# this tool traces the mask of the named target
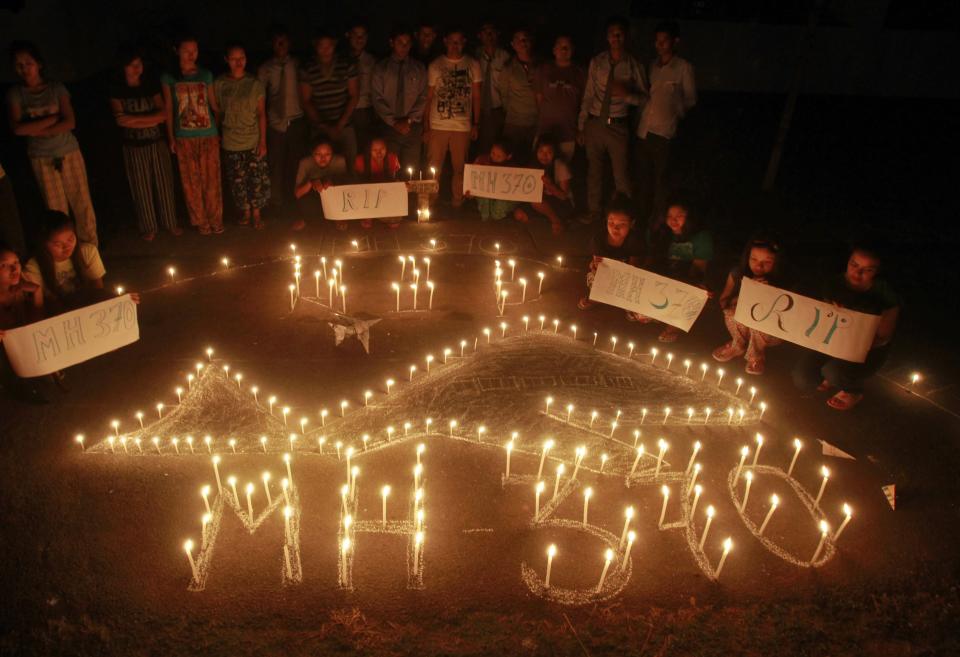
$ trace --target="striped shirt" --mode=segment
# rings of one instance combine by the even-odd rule
[[[349,101],[348,82],[358,76],[356,65],[349,58],[337,55],[331,69],[316,60],[312,60],[298,70],[298,79],[301,85],[309,85],[311,89],[311,102],[317,113],[322,123],[334,123],[340,120]]]

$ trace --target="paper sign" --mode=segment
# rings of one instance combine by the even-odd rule
[[[660,321],[688,332],[702,310],[707,300],[706,290],[614,260],[603,258],[598,266],[589,297],[591,300],[619,307]]]
[[[832,457],[852,460],[856,460],[854,456],[823,440],[819,440],[822,447],[822,455]]]
[[[872,315],[838,307],[831,303],[814,299],[758,282],[743,277],[735,315],[737,322],[770,335],[840,359],[856,362],[864,362],[875,337],[880,320],[880,315]]]
[[[408,207],[407,184],[400,182],[377,183],[331,186],[324,190],[321,195],[324,218],[332,220],[346,220],[403,217],[407,215]]]
[[[140,340],[136,306],[128,294],[8,331],[3,338],[3,345],[14,371],[21,377],[37,377],[63,369],[117,349]]]
[[[468,192],[475,197],[479,197],[535,203],[541,203],[543,199],[543,170],[511,167],[466,164],[463,182],[463,192]]]

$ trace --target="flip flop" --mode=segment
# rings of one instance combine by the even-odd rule
[[[832,397],[827,400],[827,405],[836,410],[843,411],[847,411],[852,409],[862,401],[864,394],[856,393],[851,393],[841,390]]]

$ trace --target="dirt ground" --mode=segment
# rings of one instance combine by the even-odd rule
[[[856,413],[837,415],[818,397],[798,397],[788,381],[795,350],[787,346],[771,354],[766,376],[748,382],[770,406],[759,422],[755,405],[743,424],[688,424],[684,414],[662,425],[653,419],[663,406],[722,408],[731,403],[737,363],[731,363],[722,390],[679,372],[683,359],[710,363],[709,350],[723,339],[718,311],[709,305],[694,332],[670,348],[676,356],[670,373],[648,363],[659,328],[629,324],[617,309],[575,310],[582,278],[579,239],[553,242],[538,232],[459,221],[389,230],[378,226],[357,249],[316,227],[296,239],[308,289],[320,254],[344,259],[350,315],[381,320],[370,326],[370,354],[352,336],[336,347],[328,309],[306,299],[289,312],[290,234],[278,225],[254,244],[236,229],[218,243],[187,235],[177,248],[117,241],[108,252],[109,282],[145,291],[140,311],[141,341],[68,371],[69,392],[43,408],[2,402],[2,507],[3,655],[331,654],[942,655],[957,654],[956,416],[905,390],[895,357]],[[799,567],[771,553],[746,528],[726,487],[741,445],[752,444],[757,431],[767,438],[759,463],[786,468],[795,435],[805,440],[794,478],[814,497],[823,463],[833,470],[821,506],[835,528],[844,501],[856,512],[822,568]],[[252,536],[232,509],[223,512],[204,590],[193,591],[183,540],[200,542],[201,486],[215,481],[200,435],[211,433],[224,475],[256,483],[257,514],[264,506],[259,473],[271,470],[277,495],[287,429],[263,411],[267,394],[310,423],[293,453],[302,582],[283,581],[283,517],[271,514]],[[546,545],[556,543],[553,587],[591,591],[603,564],[601,542],[578,529],[531,524],[540,447],[548,435],[558,443],[546,466],[544,504],[551,496],[557,462],[573,467],[576,445],[589,449],[577,482],[565,479],[551,518],[579,520],[583,485],[594,487],[590,523],[619,537],[626,505],[635,506],[637,537],[624,590],[606,600],[572,607],[543,600],[524,584],[521,563],[543,577]],[[391,483],[390,520],[408,517],[416,443],[424,442],[426,532],[421,589],[410,589],[408,539],[375,531],[357,534],[350,591],[338,585],[339,488],[347,476],[331,445],[355,445],[359,474],[357,520],[377,522],[381,514],[380,485]],[[662,494],[648,453],[627,488],[636,429],[650,454],[661,436],[671,443],[665,461],[676,501],[693,442],[700,439],[704,494],[692,523],[698,537],[706,504],[717,508],[702,569],[682,527],[657,530]],[[216,365],[228,364],[259,390],[259,407],[216,370],[196,383],[181,418],[166,427],[160,456],[148,448],[149,425],[143,433],[145,454],[111,453],[103,439],[117,417],[126,436],[139,435],[135,411],[152,416],[157,401],[176,409],[175,392],[211,344]],[[775,491],[785,500],[766,536],[801,561],[809,561],[819,539],[815,523],[784,482],[758,474],[745,515],[758,525]],[[390,283],[399,277],[398,253],[430,256],[436,290],[432,312],[397,312]],[[527,278],[546,272],[543,293],[496,316],[492,279],[495,242]],[[174,454],[168,437],[190,432],[195,424],[197,454]],[[518,430],[512,480],[502,485],[506,439]],[[718,582],[710,577],[727,535],[735,542]],[[850,453],[855,461],[822,456],[817,438]],[[522,315],[547,317],[545,331],[523,332]],[[386,425],[398,432],[410,420],[414,438],[386,440]],[[897,510],[890,509],[880,487],[897,484]],[[682,520],[680,504],[669,503],[666,523]],[[618,409],[623,435],[605,436]],[[170,285],[164,269],[176,265],[179,281]],[[72,439],[80,431],[88,436],[86,453]],[[546,394],[555,397],[551,418],[543,413]],[[572,424],[564,422],[568,402],[576,405]],[[618,354],[610,354],[610,335],[619,336]],[[436,355],[430,374],[425,373],[427,352]],[[596,429],[588,426],[591,408],[599,413]],[[636,342],[636,355],[626,358],[626,342]],[[259,432],[270,435],[267,450],[257,442]],[[407,381],[409,365],[419,365],[414,382]],[[236,456],[225,441],[238,437]],[[611,457],[601,473],[599,455]],[[340,399],[350,404],[340,420]],[[384,380],[397,380],[388,396]],[[447,422],[458,420],[452,439]]]

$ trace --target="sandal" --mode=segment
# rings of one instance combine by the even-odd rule
[[[712,357],[717,361],[722,363],[727,362],[744,354],[746,350],[736,345],[731,341],[715,349],[712,353]]]
[[[263,219],[258,219],[254,221],[253,226],[255,230],[262,230],[266,227],[266,223]]]
[[[225,229],[223,225],[219,225],[211,228],[212,233],[216,235],[224,234],[225,230]]]
[[[201,225],[197,227],[198,234],[202,235],[207,236],[211,234],[211,227],[208,225]]]
[[[238,225],[243,226],[249,225],[251,221],[250,216],[248,215],[243,215],[239,221],[238,219]]]
[[[361,227],[365,229],[369,229],[373,227],[373,223],[370,219],[366,219],[361,221]]]
[[[175,226],[169,229],[170,234],[176,237],[180,236],[183,234],[183,230],[180,228]]]
[[[816,392],[825,392],[831,389],[831,385],[828,380],[824,379],[816,388]]]
[[[676,342],[680,335],[679,329],[669,326],[662,331],[658,337],[658,341],[664,343],[671,343]]]
[[[762,375],[765,370],[765,359],[763,358],[754,359],[748,360],[745,370],[746,373],[752,375]]]
[[[591,300],[587,297],[582,297],[578,300],[577,307],[581,310],[587,310],[591,308],[595,305],[595,302]]]
[[[863,398],[863,394],[859,393],[850,393],[842,390],[826,401],[827,405],[836,410],[843,411],[847,411],[853,409]]]
[[[156,232],[148,232],[141,234],[141,239],[146,242],[151,242],[155,239],[156,235]]]

